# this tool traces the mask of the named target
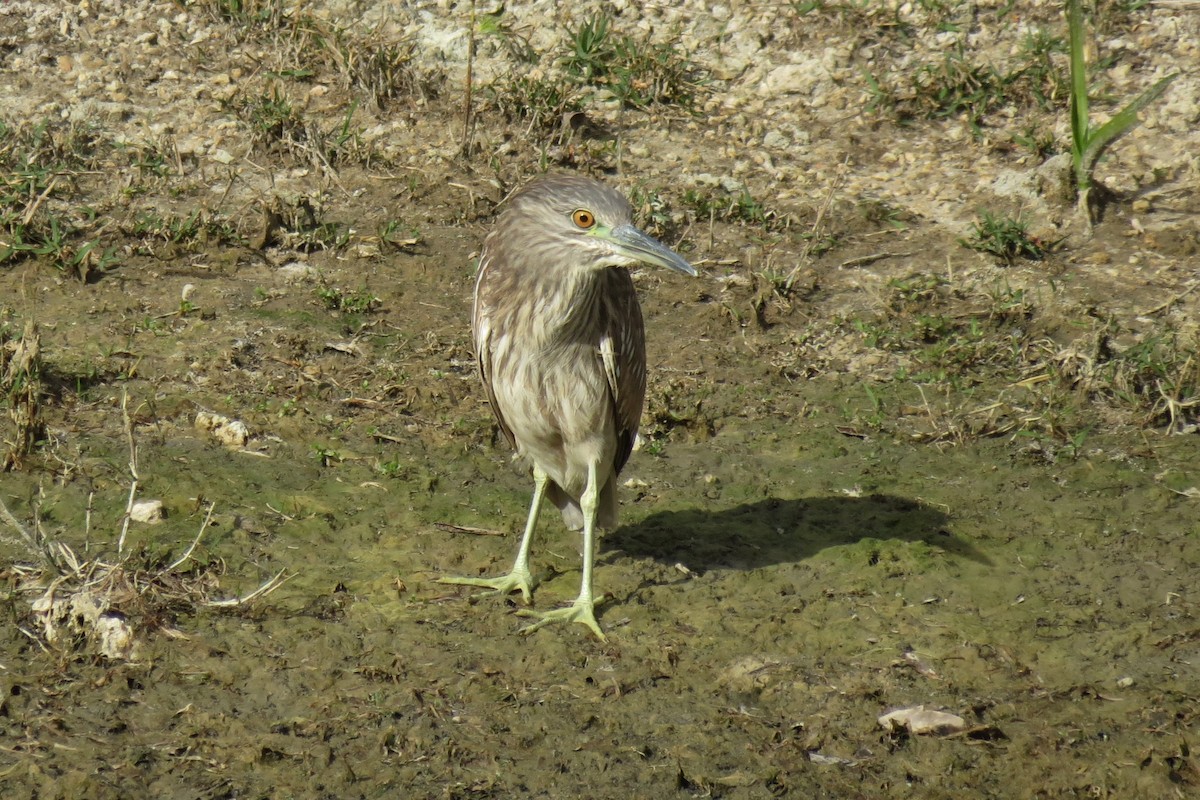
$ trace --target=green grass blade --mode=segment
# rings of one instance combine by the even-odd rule
[[[1134,127],[1140,121],[1138,116],[1140,111],[1163,94],[1169,85],[1180,73],[1175,73],[1160,80],[1136,98],[1107,122],[1089,135],[1079,163],[1083,173],[1089,176],[1096,161],[1107,146]]]
[[[1073,147],[1072,152],[1077,184],[1082,189],[1090,185],[1088,172],[1082,168],[1084,154],[1088,146],[1089,132],[1089,108],[1083,20],[1079,0],[1067,0],[1067,11],[1069,34],[1070,73],[1071,81],[1070,106]]]

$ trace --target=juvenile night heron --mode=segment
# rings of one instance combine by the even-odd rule
[[[583,531],[581,590],[573,605],[545,612],[521,611],[537,620],[521,630],[527,634],[552,621],[574,621],[586,625],[601,639],[605,638],[595,618],[592,585],[596,528],[613,528],[617,520],[616,478],[631,453],[644,402],[646,369],[643,320],[628,267],[638,263],[661,266],[693,276],[697,273],[686,260],[631,224],[631,206],[620,193],[592,179],[560,174],[536,179],[510,198],[483,247],[474,296],[473,337],[482,382],[501,430],[519,455],[531,463],[534,482],[533,500],[513,568],[507,575],[495,578],[445,577],[440,582],[485,587],[500,595],[519,590],[528,605],[535,582],[529,567],[529,548],[545,497],[558,507],[568,528]]]

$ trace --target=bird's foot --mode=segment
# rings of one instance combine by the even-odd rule
[[[521,629],[520,633],[527,636],[550,622],[577,622],[585,625],[602,641],[606,641],[606,637],[597,622],[594,613],[594,604],[590,598],[577,598],[572,605],[565,607],[543,612],[528,610],[521,610],[517,612],[518,616],[536,618],[537,621]]]
[[[488,589],[489,591],[478,593],[472,597],[481,597],[497,595],[505,595],[519,590],[526,605],[531,604],[532,591],[536,583],[528,569],[514,568],[510,573],[504,576],[493,578],[484,578],[449,576],[438,578],[437,582],[445,584],[474,586]]]

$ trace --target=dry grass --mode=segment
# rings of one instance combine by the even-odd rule
[[[0,396],[7,407],[11,428],[4,438],[5,452],[0,460],[0,472],[17,468],[45,433],[40,404],[44,393],[40,347],[40,338],[36,324],[30,319],[19,338],[9,335],[6,329],[0,327]]]
[[[17,518],[0,498],[0,530],[7,527],[16,537],[0,534],[0,541],[25,551],[29,560],[10,564],[2,574],[29,603],[28,622],[19,629],[44,650],[68,654],[83,652],[112,660],[135,661],[146,637],[156,632],[174,638],[187,638],[173,624],[178,615],[195,613],[199,608],[235,608],[271,593],[289,578],[282,570],[245,595],[230,597],[220,595],[220,581],[225,565],[218,559],[201,562],[194,556],[211,521],[215,504],[210,504],[194,539],[181,555],[165,564],[144,549],[134,551],[125,547],[139,484],[136,443],[125,397],[121,400],[129,450],[131,479],[127,504],[114,552],[82,556],[68,544],[48,533],[37,516],[28,525]],[[91,497],[82,538],[91,543]]]

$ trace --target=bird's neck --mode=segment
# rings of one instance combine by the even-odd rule
[[[603,288],[613,267],[571,270],[565,275],[559,274],[538,292],[531,295],[538,298],[532,310],[536,317],[545,322],[539,331],[545,342],[562,343],[575,343],[596,338],[602,327],[597,320],[603,309]]]

